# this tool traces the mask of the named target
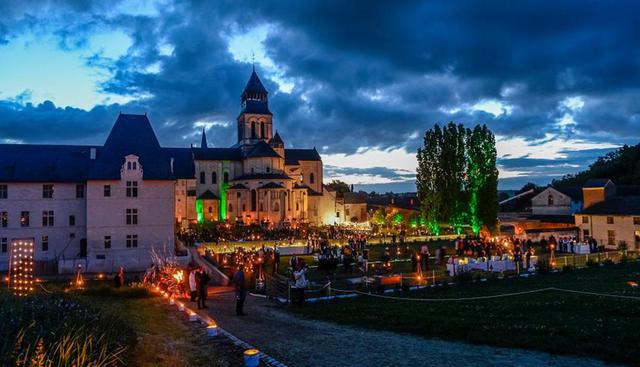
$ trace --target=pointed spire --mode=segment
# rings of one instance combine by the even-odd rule
[[[208,147],[206,135],[205,129],[203,126],[201,141],[201,148],[206,148]]]
[[[284,147],[284,143],[277,130],[274,136],[270,139],[269,144],[273,147],[278,147],[282,148]]]

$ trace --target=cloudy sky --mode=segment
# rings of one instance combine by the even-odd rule
[[[185,146],[198,142],[201,129],[206,127],[209,141],[222,148],[234,144],[236,137],[235,122],[239,109],[239,96],[251,70],[252,59],[270,94],[270,105],[276,125],[288,147],[316,147],[323,156],[327,179],[339,178],[369,191],[414,191],[415,153],[425,130],[437,122],[486,123],[497,136],[501,188],[517,188],[527,181],[546,183],[552,178],[583,169],[597,157],[623,144],[638,144],[640,137],[640,2],[630,1],[335,1],[264,1],[152,0],[144,1],[2,0],[0,10],[0,143],[102,144],[119,112],[148,112],[163,146]]]

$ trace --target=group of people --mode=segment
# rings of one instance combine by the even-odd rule
[[[209,307],[206,304],[207,293],[208,289],[208,283],[210,279],[208,274],[205,269],[201,266],[197,266],[190,271],[188,278],[190,294],[190,298],[192,302],[196,302],[198,309],[205,309]]]

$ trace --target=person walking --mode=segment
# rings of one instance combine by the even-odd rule
[[[197,291],[196,272],[197,268],[195,268],[190,271],[188,279],[189,283],[190,297],[191,302],[196,302],[197,296]]]
[[[244,302],[246,297],[245,276],[243,271],[242,266],[238,266],[237,270],[233,276],[233,281],[235,290],[236,306],[236,316],[244,316],[246,315],[243,310]]]
[[[197,285],[197,294],[198,292],[197,303],[198,309],[207,309],[208,307],[206,303],[208,283],[210,279],[206,271],[201,267],[196,275]]]

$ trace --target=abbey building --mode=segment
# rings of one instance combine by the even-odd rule
[[[13,241],[28,239],[35,243],[35,261],[63,272],[81,264],[91,271],[112,271],[120,266],[141,271],[150,265],[149,249],[173,249],[176,230],[197,222],[213,221],[274,226],[333,223],[337,216],[335,196],[323,187],[323,168],[321,158],[315,149],[288,149],[274,126],[273,116],[268,107],[268,93],[254,70],[241,96],[241,110],[237,120],[237,142],[229,148],[209,147],[204,130],[200,147],[174,148],[161,147],[146,115],[120,114],[103,146],[38,145],[0,144],[0,270],[7,270],[9,249]]]

